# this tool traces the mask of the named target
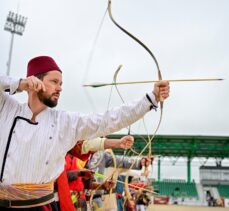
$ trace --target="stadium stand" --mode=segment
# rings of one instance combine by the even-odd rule
[[[159,195],[164,196],[177,197],[181,197],[198,198],[198,194],[197,192],[195,183],[191,182],[192,183],[188,183],[184,180],[177,180],[167,179],[160,182],[153,182],[153,185],[154,189],[158,191]]]
[[[218,185],[217,188],[220,196],[222,197],[229,198],[229,185]]]
[[[229,211],[229,166],[224,163],[228,162],[229,154],[229,136],[210,136],[188,135],[156,135],[151,146],[151,151],[156,159],[153,161],[158,163],[153,168],[157,167],[157,178],[152,180],[153,190],[159,193],[153,196],[153,203],[148,210],[153,211],[162,211],[169,210],[184,211],[205,210],[207,211],[212,210],[216,211],[224,209]],[[177,161],[181,157],[186,159],[187,173],[187,178],[184,180],[164,179],[162,180],[161,174],[164,158],[171,158],[171,162],[175,157]],[[134,150],[139,153],[145,147],[148,136],[139,134],[134,136],[135,139]],[[195,159],[199,159],[201,165],[199,168],[199,180],[197,184],[192,177],[192,161]],[[125,150],[119,149],[113,151],[116,154],[123,155],[124,151]],[[108,137],[110,138],[121,138],[123,134],[115,134]],[[212,160],[216,163],[212,166],[208,166],[207,161]],[[135,152],[130,150],[127,155],[136,156]],[[147,148],[142,155],[147,156],[149,151]],[[170,165],[174,165],[172,161]]]

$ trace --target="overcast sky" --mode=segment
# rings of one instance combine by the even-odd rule
[[[171,95],[164,105],[163,121],[157,134],[184,134],[229,136],[229,101],[228,97],[229,83],[229,44],[228,40],[229,34],[229,0],[223,0],[132,0],[113,0],[113,16],[121,25],[142,40],[153,52],[158,60],[164,79],[200,78],[217,77],[226,79],[219,82],[171,83]],[[70,0],[66,1],[60,0],[41,0],[37,1],[21,0],[1,0],[0,15],[0,73],[6,73],[11,34],[3,30],[8,11],[13,11],[28,17],[26,28],[23,36],[15,36],[10,75],[14,77],[24,77],[26,73],[26,66],[29,59],[35,56],[44,55],[51,55],[63,70],[63,90],[58,109],[85,112],[101,112],[106,111],[111,87],[97,88],[82,88],[82,82],[112,82],[114,72],[119,64],[123,65],[118,77],[118,81],[155,80],[157,77],[155,64],[146,51],[114,26],[106,14],[96,45],[93,46],[94,41],[107,6],[107,0]],[[147,92],[151,91],[152,85],[136,85],[120,86],[120,91],[127,102],[143,96]],[[146,117],[146,125],[148,132],[152,133],[158,121],[160,112],[150,112]],[[121,101],[114,89],[111,98],[110,107],[120,105]],[[141,121],[132,127],[133,133],[146,133]],[[20,94],[17,98],[22,102],[26,100],[26,94]]]

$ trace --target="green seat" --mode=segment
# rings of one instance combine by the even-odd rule
[[[160,182],[153,182],[153,185],[156,190],[158,190],[159,194],[159,195],[163,196],[178,197],[193,197],[198,198],[198,196],[196,188],[195,183],[189,183],[189,184],[182,180],[173,180],[169,179],[171,180],[164,180]]]
[[[218,185],[217,188],[219,193],[221,197],[229,198],[229,185]]]

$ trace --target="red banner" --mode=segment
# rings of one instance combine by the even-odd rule
[[[169,200],[169,197],[165,196],[165,197],[154,196],[154,204],[168,204]]]

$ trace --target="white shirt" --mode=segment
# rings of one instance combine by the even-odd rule
[[[127,105],[123,105],[101,114],[90,114],[86,115],[75,112],[67,112],[48,108],[44,110],[36,116],[37,125],[33,125],[22,119],[18,119],[13,130],[11,128],[16,117],[19,116],[24,118],[31,119],[33,115],[27,103],[23,104],[19,103],[4,91],[10,88],[10,94],[16,93],[20,81],[9,77],[0,75],[0,173],[1,175],[4,156],[9,138],[10,130],[13,131],[5,164],[3,179],[3,184],[28,183],[47,183],[55,180],[64,169],[64,158],[66,154],[75,144],[79,139],[92,139],[96,137],[108,135],[125,127],[143,117],[145,113],[149,111],[150,103],[146,97]],[[149,94],[156,106],[153,94]]]

